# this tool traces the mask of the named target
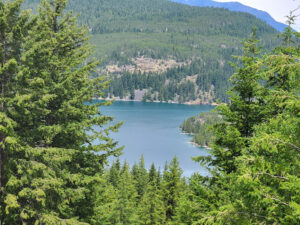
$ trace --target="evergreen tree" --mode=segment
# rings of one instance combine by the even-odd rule
[[[99,115],[98,107],[103,103],[89,104],[85,104],[98,95],[101,95],[102,90],[107,86],[107,82],[100,82],[104,78],[93,79],[89,79],[89,72],[94,70],[100,61],[90,60],[86,59],[92,51],[87,38],[87,30],[83,27],[78,27],[76,23],[76,18],[70,13],[63,13],[66,6],[66,0],[55,0],[51,1],[42,1],[36,21],[37,21],[26,41],[25,50],[23,56],[22,69],[18,77],[20,88],[22,85],[26,88],[21,88],[18,94],[23,96],[24,100],[16,106],[17,111],[14,116],[20,121],[20,125],[17,129],[32,146],[51,147],[49,146],[73,148],[79,146],[87,150],[102,151],[103,145],[92,145],[91,143],[99,137],[104,134],[102,129],[95,130],[93,126],[97,125],[101,126],[113,118],[102,116],[92,116]],[[31,117],[27,116],[28,112],[31,112]],[[88,143],[85,147],[82,145]]]
[[[262,57],[259,61],[261,65],[260,70],[264,77],[262,92],[265,96],[261,98],[267,104],[263,113],[266,113],[264,120],[258,123],[253,127],[248,128],[251,132],[251,137],[247,138],[247,143],[241,150],[241,154],[235,158],[235,169],[228,174],[221,174],[210,179],[210,187],[216,196],[217,201],[212,209],[208,211],[204,211],[202,218],[198,219],[198,224],[299,224],[300,220],[299,208],[300,204],[299,194],[299,179],[300,175],[299,154],[300,138],[299,121],[300,104],[299,93],[300,87],[299,46],[285,43],[272,53]],[[209,200],[209,196],[202,194],[198,202],[205,200]],[[293,38],[298,39],[295,43],[299,43],[299,32],[294,34]],[[285,36],[290,36],[290,28],[287,28]],[[228,147],[228,151],[232,150]]]
[[[5,192],[5,188],[7,181],[12,174],[11,168],[9,166],[10,156],[17,154],[16,151],[21,146],[17,135],[14,130],[17,125],[16,121],[10,116],[10,112],[12,109],[11,102],[22,100],[16,94],[16,79],[21,56],[21,47],[27,34],[29,27],[30,29],[29,14],[25,12],[20,11],[21,0],[11,2],[9,1],[0,1],[0,90],[0,166],[0,224],[3,223],[5,216],[5,207],[4,200],[7,195]]]
[[[227,176],[228,188],[223,190],[223,195],[230,196],[230,199],[222,200],[222,205],[217,210],[209,212],[201,221],[201,223],[212,224],[222,224],[226,223],[233,224],[299,224],[300,220],[299,208],[300,204],[299,193],[300,187],[300,167],[299,162],[300,156],[299,151],[300,141],[300,125],[299,114],[300,110],[299,99],[300,80],[299,59],[300,52],[294,48],[296,52],[289,54],[292,59],[287,65],[286,56],[281,54],[270,55],[267,57],[281,58],[283,61],[278,61],[279,65],[284,68],[289,68],[288,73],[291,87],[288,93],[284,87],[265,91],[271,95],[266,97],[267,100],[274,98],[273,92],[284,98],[278,98],[278,104],[273,105],[277,114],[269,119],[265,122],[260,124],[255,127],[253,136],[249,140],[249,151],[245,151],[244,154],[237,158],[237,171]],[[278,64],[273,67],[265,67],[270,69],[269,74],[272,76],[273,71],[275,71]],[[267,60],[265,64],[269,65]],[[269,105],[271,109],[272,104]]]
[[[157,172],[156,183],[158,188],[161,189],[162,187],[162,175],[160,171],[160,167]]]
[[[21,0],[11,1],[0,1],[0,119],[0,223],[4,225],[17,224],[122,224],[126,225],[137,224],[280,224],[296,225],[300,223],[300,119],[300,98],[299,34],[288,27],[282,36],[285,43],[269,54],[260,57],[254,32],[244,44],[245,52],[232,77],[231,99],[229,105],[217,107],[225,122],[215,125],[216,142],[211,157],[199,159],[215,167],[210,178],[194,174],[186,185],[176,157],[166,166],[162,176],[153,165],[148,173],[142,156],[138,165],[134,165],[130,174],[127,162],[121,167],[119,158],[108,171],[104,169],[108,156],[119,156],[121,148],[109,137],[110,131],[116,131],[120,124],[106,126],[113,118],[101,115],[98,107],[106,103],[96,103],[91,100],[100,95],[108,83],[101,78],[93,79],[90,74],[100,61],[90,59],[91,49],[86,36],[87,28],[76,26],[76,18],[70,13],[65,13],[66,0],[43,0],[36,15],[30,17],[29,13],[20,11]],[[195,98],[195,86],[190,81],[182,82],[177,86],[170,81],[169,86],[162,86],[175,70],[175,79],[179,81],[186,78],[185,73],[197,73],[199,64],[192,64],[189,68],[184,66],[168,71],[162,77],[150,73],[139,80],[131,73],[121,78],[118,85],[113,88],[121,96],[139,87],[144,88],[147,82],[154,88],[147,94],[150,101],[153,93],[159,93],[160,100],[168,100],[174,97],[174,93],[180,93],[182,101]],[[211,74],[217,65],[211,62],[206,74],[197,76],[197,84],[205,83],[202,89],[209,88]],[[153,58],[161,54],[149,51]],[[115,57],[125,61],[117,51]],[[174,48],[173,53],[179,56],[178,51]],[[295,17],[290,16],[290,25]]]
[[[98,185],[96,191],[95,189],[95,194],[93,194],[93,195],[96,200],[94,206],[94,212],[95,212],[91,220],[90,221],[91,224],[100,225],[106,225],[117,224],[118,212],[117,210],[118,204],[117,188],[112,185],[109,181],[110,181],[109,174],[108,175],[103,177],[104,178],[100,185]]]
[[[133,100],[134,100],[135,96],[135,91],[133,87],[130,91],[130,99]]]
[[[111,223],[114,224],[120,224],[127,225],[134,224],[137,222],[137,218],[136,205],[137,204],[136,199],[138,195],[136,190],[134,186],[134,182],[129,172],[129,168],[126,162],[125,162],[124,166],[123,164],[122,172],[118,186],[117,199],[118,199],[116,208],[115,208],[117,216],[115,218],[115,223]]]
[[[109,171],[109,175],[108,179],[111,184],[115,187],[117,187],[120,179],[120,173],[121,167],[119,157],[116,162],[113,163]]]
[[[235,159],[242,154],[242,149],[248,146],[248,140],[252,135],[254,126],[262,121],[264,117],[263,110],[264,106],[264,102],[261,98],[262,88],[260,82],[262,80],[262,76],[259,71],[260,65],[258,58],[259,50],[257,47],[256,31],[255,29],[248,39],[244,44],[244,54],[241,58],[241,66],[236,66],[236,72],[231,76],[232,87],[229,92],[230,96],[230,103],[227,105],[220,105],[217,109],[218,113],[223,116],[224,122],[216,125],[214,131],[216,138],[212,153],[213,157],[200,157],[197,159],[213,166],[217,169],[226,173],[234,172],[236,170]]]
[[[168,221],[172,221],[174,214],[175,216],[176,206],[177,208],[179,198],[184,186],[182,180],[181,181],[182,170],[179,166],[179,162],[176,156],[173,159],[167,167],[164,172],[163,177],[162,189],[163,193],[164,201],[166,209],[166,220]]]
[[[220,213],[224,213],[224,217],[219,219],[219,224],[223,224],[225,220],[231,223],[254,224],[288,224],[295,225],[300,223],[300,212],[299,214],[300,202],[299,196],[300,194],[299,176],[300,167],[299,163],[300,157],[299,150],[300,130],[299,132],[300,123],[299,118],[300,106],[295,102],[300,102],[299,96],[288,95],[289,102],[285,104],[285,110],[277,116],[268,122],[256,127],[255,131],[255,135],[251,140],[251,154],[247,154],[239,159],[239,169],[234,177],[232,177],[230,194],[233,198],[232,202],[226,205]]]
[[[54,0],[52,1],[42,1],[38,15],[33,18],[32,25],[22,49],[19,65],[19,71],[16,71],[17,60],[13,59],[9,64],[9,73],[16,74],[14,92],[9,92],[16,96],[9,101],[10,106],[7,115],[15,121],[14,132],[22,146],[15,151],[10,153],[5,168],[7,176],[4,186],[5,193],[2,211],[3,224],[35,223],[48,224],[68,223],[77,224],[88,222],[94,213],[94,199],[92,194],[100,180],[107,157],[111,155],[118,155],[120,150],[109,136],[109,132],[118,130],[119,124],[103,128],[113,118],[101,115],[98,108],[105,103],[92,103],[93,97],[100,95],[107,84],[99,79],[90,79],[89,73],[100,62],[88,59],[92,51],[86,36],[87,30],[76,25],[76,18],[70,13],[63,13],[66,5],[66,0]],[[8,14],[2,18],[12,18],[8,20],[15,24],[11,24],[16,38],[20,36],[20,28],[26,21],[27,17],[20,19],[22,25],[18,25],[18,9],[20,1],[1,6],[11,8],[3,10]],[[14,140],[10,138],[10,143],[16,146]],[[18,47],[19,40],[15,42],[14,46]],[[5,71],[4,76],[9,75]]]
[[[142,155],[139,162],[136,180],[136,189],[138,193],[139,198],[140,200],[143,196],[146,190],[148,182],[148,174],[146,169],[145,166],[143,155]]]
[[[268,104],[268,108],[272,113],[270,119],[256,127],[254,135],[250,140],[250,148],[252,151],[246,152],[244,156],[240,157],[239,161],[237,174],[238,178],[233,180],[235,187],[231,191],[234,196],[235,201],[231,204],[231,214],[237,214],[230,219],[233,221],[245,221],[245,223],[258,224],[264,223],[275,224],[300,224],[300,216],[299,212],[300,206],[299,192],[300,188],[300,163],[299,165],[300,153],[299,149],[300,143],[300,122],[299,117],[300,107],[299,103],[300,77],[300,71],[299,60],[300,54],[299,41],[300,33],[294,32],[289,42],[280,47],[280,51],[276,51],[272,54],[268,55],[263,58],[265,64],[264,71],[267,80],[266,85],[265,98]],[[287,28],[283,36],[290,36],[290,28]],[[291,39],[296,39],[298,44],[291,44]],[[238,216],[236,215],[241,212],[243,213]]]
[[[152,179],[148,184],[147,187],[146,192],[143,196],[138,206],[139,222],[138,224],[145,225],[158,225],[165,224],[166,214],[162,195],[161,190],[158,189],[156,180]]]
[[[152,182],[156,182],[157,177],[157,173],[154,163],[153,164],[152,162],[151,167],[149,171],[149,182],[151,183]]]

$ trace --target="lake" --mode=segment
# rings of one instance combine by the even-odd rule
[[[180,164],[185,176],[190,176],[193,172],[198,172],[203,175],[208,175],[208,172],[197,163],[190,158],[201,155],[208,155],[207,149],[196,147],[190,143],[191,136],[181,133],[179,127],[184,120],[191,116],[196,115],[202,112],[210,111],[215,106],[205,105],[187,105],[179,104],[157,103],[136,102],[116,101],[110,106],[104,106],[99,109],[103,114],[115,117],[115,122],[124,121],[124,123],[117,133],[110,135],[118,142],[120,146],[125,146],[122,156],[119,158],[123,161],[125,160],[131,165],[139,161],[142,154],[144,156],[146,168],[150,168],[152,162],[155,163],[156,168],[160,167],[162,172],[166,161],[170,162],[174,156],[178,157]]]

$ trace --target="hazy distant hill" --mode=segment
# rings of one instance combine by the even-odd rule
[[[288,26],[284,24],[279,22],[278,22],[271,17],[267,12],[260,10],[247,6],[244,5],[238,2],[217,2],[210,0],[171,0],[171,1],[180,3],[192,6],[207,7],[213,7],[224,8],[228,9],[232,11],[236,11],[249,13],[264,21],[268,24],[276,29],[281,32]]]
[[[227,62],[232,60],[232,55],[240,55],[242,51],[242,41],[250,34],[252,27],[257,26],[258,35],[262,40],[261,44],[267,49],[271,49],[278,41],[276,37],[278,32],[273,28],[254,16],[246,13],[233,12],[223,8],[193,7],[164,0],[70,0],[67,7],[76,13],[80,12],[79,23],[88,25],[91,35],[91,41],[95,48],[95,56],[102,58],[102,62],[99,73],[108,75],[112,81],[106,96],[135,99],[197,103],[208,103],[219,99],[226,101],[226,91],[229,85],[228,79],[234,71]],[[35,8],[38,0],[25,0],[24,8]]]

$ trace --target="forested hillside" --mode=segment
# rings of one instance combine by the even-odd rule
[[[258,27],[258,35],[262,40],[262,46],[267,49],[271,49],[274,44],[278,43],[276,30],[250,14],[229,11],[225,9],[192,7],[163,0],[87,0],[83,1],[77,0],[69,0],[68,8],[79,14],[79,24],[87,24],[91,35],[91,41],[95,48],[95,55],[103,60],[99,70],[99,74],[107,74],[112,81],[112,88],[107,91],[106,96],[113,97],[144,99],[150,100],[201,103],[210,103],[218,99],[225,101],[227,98],[225,93],[229,85],[227,81],[229,77],[233,72],[232,68],[228,65],[228,61],[232,59],[232,55],[241,55],[241,41],[248,36],[254,26]],[[32,7],[38,0],[25,0],[24,8]],[[152,76],[159,76],[158,81],[154,87],[152,81]],[[160,59],[164,61],[154,61],[149,69],[149,59]],[[180,65],[170,64],[170,58],[176,60]],[[122,78],[118,75],[127,74],[127,78]],[[169,71],[158,69],[165,67]],[[136,92],[134,97],[132,94],[134,88]],[[120,79],[127,79],[126,84]],[[138,86],[135,82],[144,84]],[[135,75],[130,77],[127,73]]]
[[[0,119],[0,225],[20,224],[59,225],[151,225],[155,224],[178,225],[204,224],[211,225],[237,224],[254,225],[271,224],[300,225],[300,41],[300,34],[289,27],[280,36],[281,43],[269,53],[262,55],[255,29],[243,44],[243,55],[239,57],[230,80],[232,85],[229,91],[229,104],[219,104],[215,111],[223,120],[212,127],[214,138],[210,155],[193,158],[208,170],[211,176],[204,177],[196,173],[188,178],[183,178],[177,157],[160,170],[153,165],[146,171],[143,158],[131,167],[117,160],[108,167],[109,157],[119,157],[123,150],[111,136],[122,124],[112,124],[113,118],[102,114],[102,106],[110,103],[105,101],[93,101],[95,96],[101,96],[110,83],[101,78],[90,78],[100,62],[91,58],[92,50],[87,37],[88,30],[79,26],[71,13],[65,14],[66,0],[44,0],[37,15],[20,10],[21,0],[0,2]],[[289,17],[291,25],[296,17]]]
[[[246,12],[251,14],[264,21],[268,24],[276,29],[281,32],[287,27],[287,25],[283,23],[278,22],[270,16],[270,14],[264,11],[253,8],[249,6],[247,6],[235,1],[229,2],[220,2],[209,0],[173,0],[171,1],[176,2],[193,6],[206,7],[213,7],[224,8],[228,9],[232,11]]]

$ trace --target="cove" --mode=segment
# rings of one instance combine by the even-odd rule
[[[125,146],[122,156],[120,157],[121,161],[125,160],[131,165],[138,163],[142,154],[144,156],[145,164],[149,170],[152,162],[163,171],[165,163],[171,161],[174,156],[178,157],[180,164],[185,176],[190,176],[193,172],[198,172],[202,175],[208,175],[208,172],[197,163],[193,162],[191,158],[196,156],[209,154],[206,149],[197,147],[189,143],[191,139],[190,135],[182,134],[179,127],[182,122],[189,117],[204,112],[212,110],[215,106],[205,105],[190,105],[161,103],[116,101],[110,106],[101,106],[100,110],[102,114],[115,117],[114,122],[124,121],[124,123],[117,133],[111,135],[115,140],[119,142],[119,146]],[[109,159],[111,161],[116,159]]]

